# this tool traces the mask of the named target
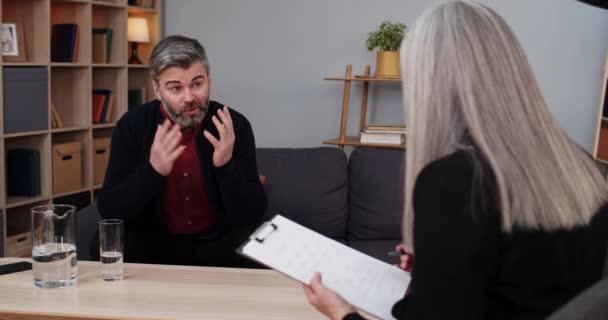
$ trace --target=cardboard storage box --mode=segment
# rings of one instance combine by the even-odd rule
[[[17,234],[13,236],[7,238],[7,257],[30,257],[32,248],[32,236],[31,232],[24,232],[26,233]]]
[[[82,143],[77,142],[53,145],[53,193],[61,193],[76,190],[82,188]]]
[[[110,138],[97,138],[93,140],[93,181],[94,185],[98,185],[103,183],[104,178],[109,159],[110,145]]]

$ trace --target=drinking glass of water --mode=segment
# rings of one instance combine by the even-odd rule
[[[104,219],[99,222],[100,238],[101,277],[103,280],[110,281],[121,280],[123,277],[123,254],[124,226],[123,221],[119,219]]]
[[[31,209],[32,219],[32,231],[33,239],[32,241],[33,279],[36,286],[44,288],[57,288],[68,287],[76,284],[77,268],[77,259],[75,241],[75,233],[76,229],[75,222],[75,207],[70,205],[53,204],[49,205],[38,206]]]

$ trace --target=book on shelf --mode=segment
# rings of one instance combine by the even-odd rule
[[[76,33],[74,42],[72,50],[72,57],[71,61],[72,63],[76,63],[77,61],[77,57],[79,45],[80,33],[80,29],[77,24],[76,27]]]
[[[7,151],[7,195],[10,196],[33,197],[41,195],[40,170],[40,149],[20,148],[12,149]]]
[[[74,23],[64,23],[60,24],[56,24],[52,25],[51,36],[51,62],[76,62],[79,42],[79,26]]]
[[[366,133],[391,133],[404,134],[407,132],[406,127],[405,125],[372,125],[370,124],[365,127],[362,131]]]
[[[92,31],[92,58],[93,63],[110,63],[112,47],[113,35],[112,29],[108,28],[93,28]]]
[[[52,115],[51,117],[51,128],[57,128],[57,124],[54,117]]]
[[[92,122],[95,124],[99,123],[99,118],[100,120],[101,116],[102,109],[106,99],[106,96],[102,94],[96,94],[94,93],[92,97]]]
[[[115,107],[115,100],[114,95],[110,94],[109,99],[106,110],[104,111],[106,111],[103,117],[103,122],[106,123],[110,123],[112,118],[112,114],[113,114]]]
[[[92,40],[92,63],[106,63],[110,60],[107,57],[106,47],[107,47],[107,34],[95,34],[93,31]]]
[[[128,89],[128,110],[130,110],[136,107],[141,105],[146,102],[146,89],[147,88],[144,87],[140,88]]]
[[[59,114],[57,110],[54,105],[54,104],[51,103],[51,111],[52,115],[51,119],[54,124],[53,128],[61,128],[64,126]]]
[[[144,8],[154,8],[154,0],[128,0],[128,5],[134,6],[138,6]]]
[[[93,89],[92,119],[94,124],[106,123],[106,115],[108,112],[108,108],[110,104],[111,97],[112,95],[112,91],[108,89]]]
[[[403,143],[405,139],[405,133],[370,133],[362,132],[360,136],[360,143],[390,144],[398,145]]]

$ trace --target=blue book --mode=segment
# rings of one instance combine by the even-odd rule
[[[78,47],[78,38],[79,34],[78,29],[78,25],[74,23],[67,23],[63,24],[55,24],[52,26],[51,39],[51,62],[75,62],[76,54]]]
[[[37,149],[18,148],[7,151],[7,195],[10,196],[34,197],[41,195],[40,178],[40,151]]]

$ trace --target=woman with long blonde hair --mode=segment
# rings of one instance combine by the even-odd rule
[[[408,294],[392,308],[395,317],[406,319],[543,319],[600,278],[605,259],[608,234],[608,187],[594,160],[568,137],[551,114],[520,45],[510,28],[498,14],[482,4],[456,1],[438,5],[422,14],[402,47],[402,66],[405,77],[403,85],[408,126],[407,147],[406,206],[403,224],[405,245],[414,249],[416,259]],[[309,301],[319,310],[333,319],[359,319],[349,304],[321,283],[319,274],[304,288]]]

